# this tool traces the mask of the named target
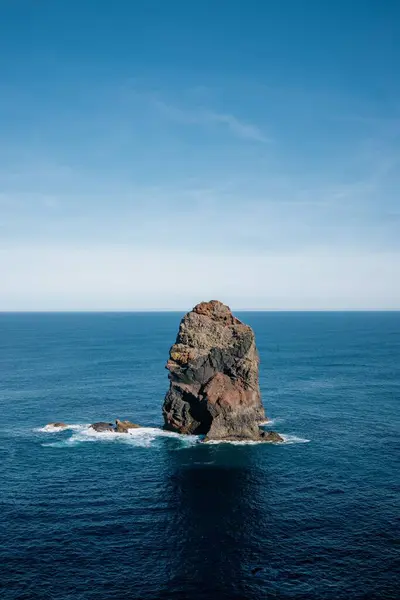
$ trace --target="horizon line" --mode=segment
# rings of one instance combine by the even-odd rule
[[[188,312],[192,309],[182,308],[138,308],[136,309],[52,309],[14,310],[0,310],[0,314],[113,314],[156,313],[175,313]],[[280,308],[229,308],[234,312],[257,312],[306,313],[310,312],[319,313],[335,312],[336,313],[373,312],[400,312],[400,308],[302,308],[296,309]]]

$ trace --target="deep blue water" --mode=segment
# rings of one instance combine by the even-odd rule
[[[393,599],[398,597],[398,539],[400,351],[400,313],[247,313],[238,316],[254,327],[261,358],[261,388],[268,415],[275,420],[273,428],[287,436],[288,443],[281,445],[200,445],[195,439],[163,434],[156,428],[125,437],[87,436],[86,423],[125,417],[152,428],[161,427],[161,404],[169,383],[164,367],[181,315],[172,313],[139,314],[0,314],[0,402],[2,419],[0,429],[0,596],[2,600],[209,599]],[[55,434],[36,430],[56,419],[78,426]]]

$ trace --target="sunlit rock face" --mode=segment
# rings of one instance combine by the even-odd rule
[[[166,428],[180,433],[195,434],[205,434],[209,440],[236,439],[253,439],[269,441],[259,429],[259,423],[266,419],[259,388],[259,359],[253,329],[233,316],[229,307],[218,301],[213,300],[199,304],[182,319],[175,345],[171,346],[169,359],[166,366],[169,371],[170,387],[163,404],[163,415]]]

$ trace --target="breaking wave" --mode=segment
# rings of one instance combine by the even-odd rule
[[[260,422],[260,426],[264,426],[262,427],[268,426],[272,426],[278,423],[280,423],[284,422],[284,419],[280,417],[275,417],[277,418],[267,419],[264,421]]]
[[[201,441],[201,437],[193,435],[182,435],[177,433],[165,431],[159,428],[153,427],[144,427],[132,429],[125,433],[114,432],[110,431],[99,432],[87,425],[71,425],[66,428],[56,428],[48,426],[35,430],[44,433],[59,433],[68,429],[74,432],[71,436],[60,441],[41,444],[45,447],[62,447],[75,446],[80,444],[89,442],[122,443],[139,447],[150,447],[157,440],[161,438],[167,438],[179,441],[181,445],[186,447],[195,445]]]
[[[210,445],[223,444],[228,444],[241,446],[242,445],[260,445],[258,444],[267,445],[275,445],[280,446],[290,444],[307,443],[311,440],[292,435],[286,434],[280,433],[280,434],[284,441],[282,442],[266,442],[262,440],[257,441],[253,440],[212,440],[205,442]]]
[[[290,444],[307,443],[311,441],[311,440],[304,438],[299,437],[295,435],[285,434],[280,434],[281,436],[284,440],[283,444]]]
[[[89,424],[80,424],[60,426],[55,426],[51,424],[49,424],[43,427],[34,429],[35,432],[48,433],[58,433],[69,430],[76,431],[84,430],[84,429],[89,427]]]
[[[72,434],[57,441],[52,442],[42,443],[42,447],[70,447],[89,442],[121,443],[144,448],[150,447],[159,440],[166,439],[174,440],[180,443],[180,447],[190,447],[202,443],[204,436],[194,435],[187,435],[166,431],[160,428],[154,427],[143,427],[132,429],[125,433],[107,431],[101,432],[96,431],[87,424],[75,424],[64,427],[56,427],[49,425],[33,430],[37,432],[49,434],[54,434],[68,431]],[[267,444],[263,440],[211,440],[206,442],[209,445],[229,444],[235,446]],[[285,442],[268,442],[268,444],[277,445],[307,443],[311,440],[293,435],[280,433]],[[271,424],[271,420],[267,423]]]

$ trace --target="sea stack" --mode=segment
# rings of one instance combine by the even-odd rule
[[[163,407],[163,414],[166,429],[187,434],[206,434],[206,440],[238,440],[281,441],[280,435],[260,430],[259,424],[266,419],[264,408],[262,404],[259,385],[259,358],[252,329],[233,316],[229,307],[216,300],[200,303],[184,316],[181,322],[175,344],[171,347],[168,361],[166,367],[169,371],[170,387],[166,395]]]

